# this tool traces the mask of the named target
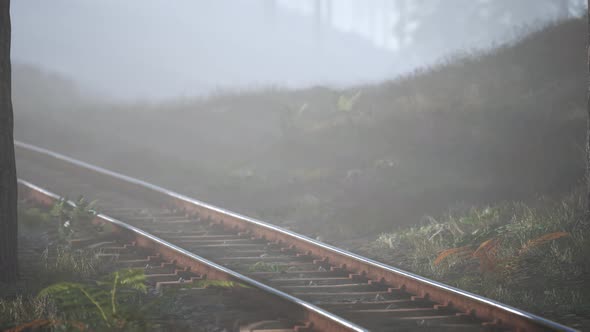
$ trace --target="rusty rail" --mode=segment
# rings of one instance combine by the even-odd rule
[[[128,240],[133,241],[137,246],[150,249],[158,253],[164,258],[180,266],[188,268],[210,279],[236,281],[259,289],[270,295],[265,299],[280,306],[283,311],[292,313],[299,312],[299,317],[312,324],[294,329],[298,331],[316,330],[321,331],[368,331],[333,314],[304,301],[224,267],[161,239],[138,228],[103,214],[98,213],[95,217],[95,221],[99,221],[111,224],[114,228],[114,232]],[[20,194],[44,205],[49,205],[62,198],[57,195],[24,180],[18,179]],[[75,207],[75,203],[67,200],[68,204]]]
[[[377,283],[383,283],[394,289],[399,289],[413,294],[417,297],[428,299],[446,306],[451,306],[464,314],[481,320],[485,326],[507,328],[519,331],[576,331],[570,328],[524,311],[405,271],[361,256],[315,240],[265,222],[223,209],[146,182],[74,159],[51,151],[21,142],[15,142],[16,147],[44,157],[50,157],[55,161],[87,170],[94,174],[117,180],[128,186],[147,192],[166,202],[170,206],[182,209],[188,213],[195,214],[221,224],[225,227],[234,229],[266,240],[289,245],[297,249],[363,276]],[[293,301],[299,300],[293,297]]]

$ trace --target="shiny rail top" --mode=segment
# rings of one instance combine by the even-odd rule
[[[404,277],[412,280],[471,300],[512,314],[549,330],[575,332],[576,330],[536,315],[490,299],[405,271],[333,246],[285,229],[269,223],[245,216],[189,197],[159,186],[97,166],[33,145],[15,140],[15,146],[25,149],[72,164],[99,173],[161,193],[170,197],[220,213],[288,236],[324,249],[339,255],[345,256],[372,266]]]

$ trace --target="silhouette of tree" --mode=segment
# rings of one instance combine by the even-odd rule
[[[587,62],[589,78],[588,82],[587,91],[588,96],[587,103],[587,110],[588,114],[587,123],[586,152],[586,170],[587,192],[587,200],[586,215],[585,222],[586,226],[590,224],[590,0],[588,0],[587,14],[588,22],[587,45]]]
[[[0,281],[12,281],[17,280],[17,189],[13,133],[13,114],[11,96],[11,64],[10,59],[11,37],[10,6],[10,0],[0,0]]]

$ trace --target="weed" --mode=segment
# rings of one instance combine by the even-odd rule
[[[28,297],[18,296],[13,299],[0,299],[0,329],[4,329],[28,322],[40,319],[57,319],[57,309],[54,302],[47,297]]]
[[[127,269],[114,272],[101,280],[91,283],[79,283],[63,282],[52,285],[39,292],[38,298],[48,297],[54,300],[59,309],[70,319],[81,320],[94,327],[104,326],[110,329],[124,329],[132,322],[136,321],[138,310],[136,306],[140,300],[140,295],[146,293],[145,278],[142,269]]]
[[[195,283],[198,287],[202,287],[207,288],[211,287],[218,288],[245,288],[249,287],[245,285],[244,284],[232,281],[218,280],[200,280]]]
[[[288,268],[284,265],[282,265],[274,263],[268,263],[261,261],[259,261],[254,264],[248,268],[249,273],[250,272],[283,272]]]
[[[75,231],[74,228],[89,227],[89,223],[97,213],[93,209],[97,201],[88,202],[82,195],[74,202],[75,206],[71,206],[66,198],[62,198],[53,205],[49,214],[58,222],[58,229],[61,241],[66,242],[71,238]]]
[[[218,288],[222,289],[241,288],[249,288],[244,284],[233,281],[219,280],[198,280],[185,287],[180,288]]]
[[[101,269],[107,262],[97,257],[95,250],[75,249],[64,245],[60,245],[55,248],[55,255],[50,257],[49,252],[49,248],[44,251],[42,255],[42,259],[47,273],[52,274],[54,278],[61,278],[65,277],[69,280],[75,278],[87,278],[97,275]]]

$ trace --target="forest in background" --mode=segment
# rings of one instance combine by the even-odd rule
[[[331,240],[370,236],[403,226],[419,224],[426,215],[439,216],[453,209],[508,200],[527,201],[542,195],[560,195],[569,191],[582,180],[584,168],[585,93],[586,89],[584,48],[586,19],[570,19],[549,26],[491,51],[459,54],[400,78],[378,84],[339,89],[320,87],[292,90],[275,87],[246,91],[221,93],[207,98],[186,98],[157,103],[111,103],[85,96],[72,81],[31,66],[14,66],[15,138],[165,186],[214,204]]]
[[[157,100],[179,96],[203,95],[224,88],[240,89],[277,83],[290,88],[308,87],[314,84],[338,86],[384,81],[432,63],[459,50],[490,49],[523,36],[533,27],[537,28],[550,22],[584,14],[585,0],[454,0],[452,5],[442,0],[268,0],[246,1],[224,0],[208,1],[176,0],[172,7],[166,0],[127,0],[124,4],[116,0],[89,2],[58,0],[47,3],[34,0],[21,0],[13,2],[12,11],[14,17],[12,57],[15,62],[34,64],[61,73],[96,94],[120,100],[148,99]]]

